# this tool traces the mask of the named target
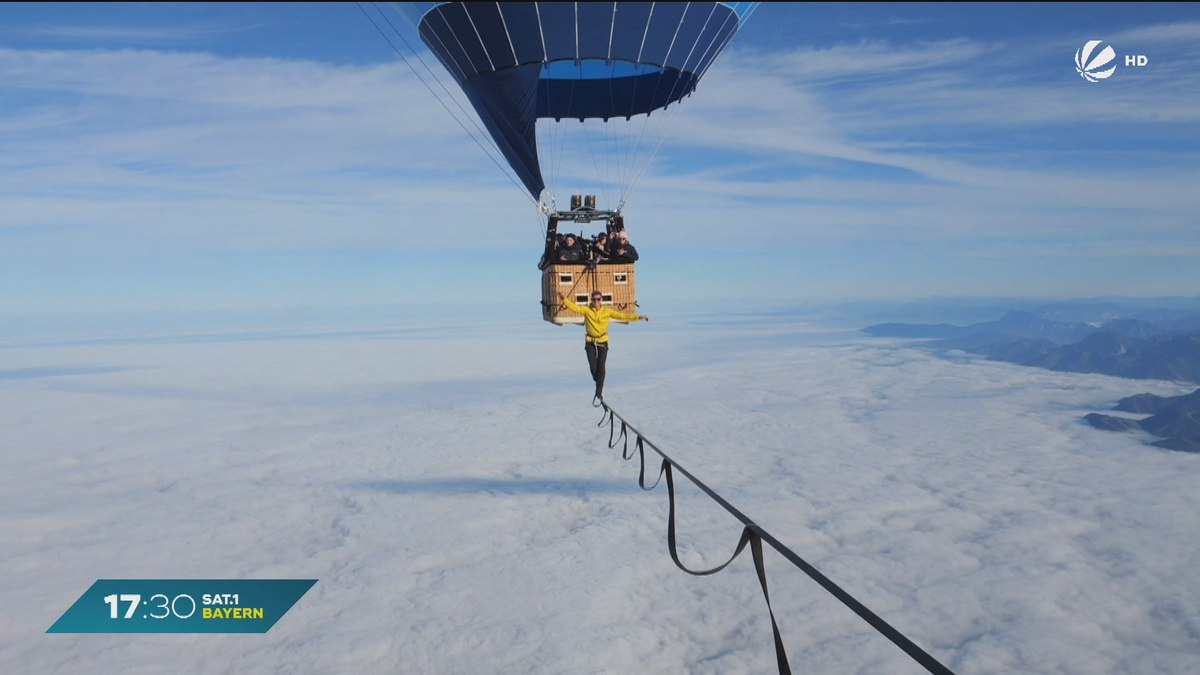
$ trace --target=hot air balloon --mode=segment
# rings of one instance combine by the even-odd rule
[[[393,4],[413,24],[425,45],[459,85],[520,185],[536,200],[547,219],[545,248],[539,267],[543,272],[543,319],[559,324],[582,321],[577,315],[559,312],[558,292],[578,296],[584,303],[592,290],[599,289],[618,311],[633,312],[636,304],[633,263],[601,265],[558,261],[559,224],[603,222],[609,236],[624,229],[622,210],[629,193],[671,126],[650,122],[694,92],[700,80],[758,3],[658,2],[425,2]],[[575,162],[576,174],[587,159],[566,153],[562,144],[572,125],[581,129],[606,200],[609,186],[616,188],[608,208],[597,208],[595,195],[572,194],[570,209],[558,209],[554,186],[564,169],[554,163]],[[600,170],[597,148],[604,158],[605,172]]]

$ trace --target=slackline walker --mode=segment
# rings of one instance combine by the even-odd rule
[[[585,347],[592,377],[595,383],[594,401],[601,401],[606,371],[605,370],[609,344],[608,327],[610,319],[628,322],[643,320],[649,322],[649,316],[618,312],[611,307],[603,305],[603,295],[599,290],[591,292],[590,305],[585,307],[578,305],[561,293],[558,294],[560,301],[570,310],[582,315],[585,321]]]

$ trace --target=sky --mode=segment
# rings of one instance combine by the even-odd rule
[[[1075,5],[850,5],[770,3],[759,6],[691,98],[671,113],[660,149],[638,181],[623,210],[639,252],[639,300],[644,308],[696,301],[797,303],[938,296],[1188,296],[1200,294],[1200,195],[1200,9],[1194,4],[1106,4],[1084,13]],[[416,36],[390,7],[347,4],[8,4],[0,5],[0,288],[0,314],[8,316],[106,311],[504,302],[536,308],[543,222],[530,202],[423,84],[367,18],[383,12],[421,53]],[[602,168],[577,145],[565,153],[555,182],[558,200],[577,190],[613,198],[595,185]],[[1090,39],[1112,45],[1121,64],[1109,79],[1088,83],[1075,71],[1074,55]],[[1122,65],[1126,55],[1147,57],[1143,67]]]
[[[623,462],[591,405],[580,344],[518,316],[483,324],[410,318],[386,333],[320,334],[296,326],[268,336],[193,334],[166,341],[146,332],[117,341],[77,332],[73,342],[22,344],[0,334],[0,600],[14,610],[0,614],[0,671],[90,675],[171,673],[774,673],[771,625],[748,551],[721,573],[697,579],[677,571],[666,550],[666,490],[640,491],[637,462]],[[1132,393],[1181,394],[1191,386],[1029,368],[962,355],[952,358],[792,317],[762,316],[715,324],[693,318],[615,326],[606,392],[612,405],[655,444],[761,526],[959,675],[1014,673],[1060,675],[1191,674],[1200,671],[1200,576],[1194,537],[1200,525],[1199,457],[1147,446],[1149,435],[1092,430],[1080,418]],[[97,579],[319,579],[316,585],[265,635],[45,634],[46,629]],[[768,547],[765,562],[773,606],[794,672],[907,675],[925,671]],[[692,568],[719,565],[739,539],[739,523],[679,477],[678,532],[681,559]]]
[[[242,672],[772,673],[772,630],[749,559],[709,578],[684,576],[666,555],[666,494],[637,489],[637,468],[604,443],[576,329],[550,328],[538,319],[541,217],[370,23],[391,8],[345,4],[0,4],[0,602],[16,610],[0,614],[0,671],[75,673]],[[689,100],[653,122],[668,135],[626,202],[627,225],[639,251],[639,303],[654,320],[614,327],[606,392],[612,405],[687,469],[960,675],[1005,672],[1074,675],[1200,672],[1197,456],[1149,447],[1147,434],[1100,432],[1080,420],[1132,394],[1181,395],[1195,386],[1041,370],[863,336],[856,328],[883,320],[984,321],[1039,298],[1200,295],[1197,152],[1200,148],[1200,9],[1195,5],[794,5],[762,4]],[[44,632],[96,578],[319,578],[317,585],[266,635],[49,635]],[[918,674],[919,667],[770,550],[766,553],[772,602],[796,672]],[[680,487],[680,557],[694,568],[722,562],[740,529],[696,490]],[[1074,54],[1094,38],[1147,61],[1092,84],[1075,72]],[[564,144],[554,181],[558,199],[610,175],[586,146]],[[605,135],[610,129],[569,123],[548,133]]]

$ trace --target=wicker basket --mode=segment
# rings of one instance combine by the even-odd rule
[[[583,324],[583,316],[563,307],[558,298],[558,294],[562,293],[579,305],[588,305],[592,291],[598,291],[604,295],[604,305],[624,313],[637,314],[634,263],[599,264],[591,267],[580,263],[561,263],[549,266],[543,271],[542,290],[543,320],[560,325],[568,323]]]

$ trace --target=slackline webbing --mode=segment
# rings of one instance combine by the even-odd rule
[[[779,541],[685,469],[647,439],[604,401],[599,401],[604,413],[597,426],[602,428],[607,422],[610,432],[608,445],[611,449],[623,442],[622,458],[630,461],[636,451],[640,462],[638,485],[644,490],[653,490],[665,476],[669,498],[668,529],[667,537],[670,556],[679,569],[694,576],[710,575],[720,571],[734,561],[749,543],[756,571],[771,620],[779,675],[792,675],[780,631],[770,603],[762,547],[765,542],[926,669],[936,675],[955,675],[952,671]],[[733,555],[721,565],[707,570],[691,570],[684,566],[678,556],[676,543],[674,474],[676,470],[744,525],[743,530]],[[647,446],[662,458],[658,476],[653,485],[647,486],[645,451]],[[629,434],[635,435],[634,447],[630,449]],[[616,429],[617,420],[621,421],[619,435]]]

